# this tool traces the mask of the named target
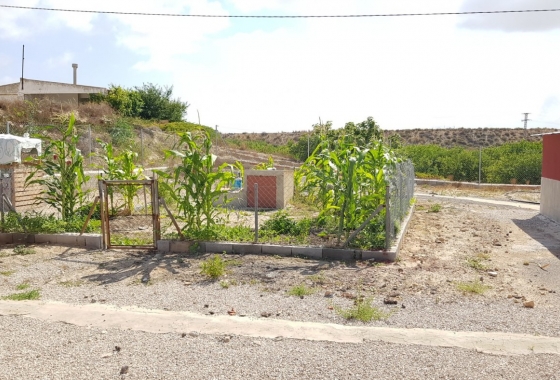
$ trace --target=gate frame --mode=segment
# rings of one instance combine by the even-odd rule
[[[156,174],[152,179],[146,180],[99,180],[98,183],[101,218],[102,242],[102,249],[126,249],[135,248],[152,250],[157,249],[157,242],[161,237],[158,183]],[[109,200],[108,196],[107,185],[135,185],[150,186],[151,192],[152,219],[153,237],[153,245],[112,245],[110,241],[109,206]]]

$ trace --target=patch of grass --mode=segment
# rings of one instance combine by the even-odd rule
[[[9,276],[13,275],[16,272],[14,271],[2,271],[1,270],[0,275],[8,277]]]
[[[226,267],[226,263],[221,256],[217,255],[213,255],[212,257],[208,259],[201,263],[201,273],[207,276],[212,279],[217,279],[225,274]]]
[[[439,203],[434,203],[436,204],[431,205],[429,209],[428,208],[428,212],[433,213],[437,213],[441,211],[442,207]]]
[[[291,288],[288,292],[289,295],[295,296],[299,296],[299,297],[312,294],[315,293],[315,289],[307,287],[305,284],[301,284]]]
[[[28,255],[35,254],[36,252],[34,248],[25,246],[26,245],[19,245],[15,247],[14,247],[13,251],[15,255]]]
[[[479,294],[483,294],[486,290],[490,289],[490,286],[485,285],[480,281],[475,281],[471,282],[460,282],[456,284],[457,289],[465,293]]]
[[[317,274],[311,275],[310,274],[307,278],[311,281],[317,284],[321,285],[325,283],[326,279],[322,271]]]
[[[67,280],[69,281],[65,281],[59,282],[59,285],[67,287],[78,287],[84,284],[83,283],[81,280]]]
[[[26,282],[25,282],[23,283],[22,283],[18,285],[17,285],[16,289],[19,290],[25,290],[29,288],[30,286],[30,284]]]
[[[354,306],[348,309],[344,309],[336,307],[335,309],[337,313],[346,319],[355,319],[364,322],[368,322],[372,320],[376,320],[375,321],[388,318],[390,315],[390,313],[386,313],[371,305],[372,298],[362,299],[358,297],[355,302]]]
[[[19,301],[28,300],[36,300],[40,298],[40,294],[39,290],[31,290],[31,291],[23,293],[17,293],[2,297],[2,299],[7,300]]]
[[[479,271],[483,271],[489,268],[481,261],[483,260],[478,257],[468,257],[466,260],[467,266]]]

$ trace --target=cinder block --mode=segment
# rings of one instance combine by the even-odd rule
[[[56,241],[56,235],[50,234],[39,234],[35,235],[35,243],[38,244],[54,244]]]
[[[165,253],[170,252],[170,248],[171,242],[170,240],[158,240],[156,243],[156,247],[158,252],[160,252]]]
[[[35,242],[35,236],[31,234],[19,233],[14,233],[13,236],[13,244],[34,244]]]
[[[341,249],[323,248],[323,258],[327,259],[338,260],[346,261],[355,259],[355,250]]]
[[[260,244],[232,244],[233,252],[235,254],[261,254],[262,252],[262,245]]]
[[[285,256],[292,256],[292,247],[290,246],[267,245],[262,245],[262,254],[272,255]]]
[[[204,247],[205,245],[205,251],[203,252],[210,253],[221,253],[225,252],[225,253],[229,254],[233,253],[233,248],[231,243],[223,243],[209,242],[205,242]]]
[[[292,247],[292,255],[295,256],[302,256],[315,259],[322,259],[323,257],[323,248],[311,247]]]
[[[102,249],[102,236],[100,235],[95,236],[91,235],[93,236],[85,236],[85,243],[86,249],[97,250]]]
[[[13,234],[11,233],[0,233],[0,244],[12,244],[13,240]]]
[[[64,246],[70,246],[74,247],[78,245],[77,242],[77,237],[76,235],[64,234],[59,234],[61,235],[56,235],[56,244]]]
[[[362,260],[367,260],[388,261],[395,261],[396,257],[396,251],[362,251]]]
[[[185,241],[171,240],[170,243],[169,252],[178,253],[186,253],[190,252],[190,249],[193,243],[192,241]]]

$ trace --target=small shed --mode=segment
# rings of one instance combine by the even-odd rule
[[[543,160],[542,167],[541,192],[540,213],[559,223],[560,223],[560,131],[541,135],[543,136]]]
[[[16,136],[8,134],[0,134],[0,205],[3,205],[4,212],[14,209],[18,212],[24,212],[34,209],[36,200],[42,190],[41,186],[37,185],[33,185],[25,188],[25,180],[33,168],[24,161],[27,156],[32,156],[41,155],[42,151],[42,143],[40,139]],[[8,202],[2,202],[2,197]]]

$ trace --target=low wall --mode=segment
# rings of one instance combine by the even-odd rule
[[[469,182],[449,181],[442,180],[420,179],[415,179],[415,183],[417,186],[419,185],[436,186],[434,187],[445,186],[454,187],[458,188],[475,189],[491,190],[493,189],[498,190],[511,191],[522,190],[529,191],[533,190],[537,191],[541,189],[541,185],[533,185],[511,184],[491,184],[483,183],[481,184]]]

